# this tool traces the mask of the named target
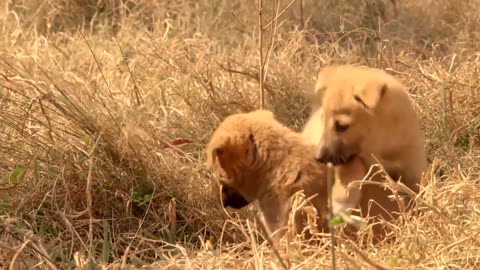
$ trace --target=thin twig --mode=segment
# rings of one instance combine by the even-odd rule
[[[388,267],[381,265],[372,260],[364,253],[359,249],[352,244],[351,241],[344,241],[340,240],[346,247],[355,253],[363,260],[372,267],[377,270],[385,270],[389,269]]]
[[[96,141],[89,153],[89,162],[86,187],[85,192],[86,192],[87,210],[89,218],[89,227],[88,234],[89,252],[88,250],[89,258],[89,263],[93,262],[94,255],[93,248],[94,247],[93,242],[93,221],[94,223],[93,212],[92,185],[92,175],[94,160],[93,155],[94,157],[95,150],[100,140],[102,134],[100,133],[98,136]]]
[[[274,255],[276,256],[280,263],[282,267],[286,270],[288,270],[288,267],[282,259],[276,247],[268,234],[268,233],[262,221],[260,220],[259,220],[258,216],[255,216],[255,219],[257,224],[260,228],[265,236],[265,237],[269,244],[272,248]]]
[[[97,58],[93,50],[85,36],[82,31],[79,31],[81,35],[86,43],[98,67],[103,79],[108,91],[110,96],[112,100],[115,100],[113,96],[112,92],[105,76],[101,67],[100,63]],[[95,91],[92,96],[94,96],[96,93],[96,89]]]
[[[220,63],[218,64],[220,67],[220,68],[227,72],[235,74],[243,75],[247,77],[255,80],[255,81],[259,82],[259,74],[254,71],[250,71],[245,69],[245,68],[242,70],[238,70],[228,67],[225,66]],[[264,81],[263,86],[264,90],[268,93],[272,94],[273,92],[272,88]]]
[[[119,48],[122,55],[122,61],[125,65],[132,79],[134,85],[133,90],[137,103],[136,105],[142,105],[144,104],[143,99],[140,93],[139,92],[140,89],[131,70],[131,69],[129,66],[127,56],[124,52],[116,36],[115,37],[115,38],[117,45]]]
[[[276,34],[277,26],[277,21],[276,19],[272,26],[272,28],[270,32],[270,37],[265,58],[263,64],[262,62],[264,72],[263,77],[264,83],[266,79],[268,71],[268,66],[271,53],[272,52],[275,40],[274,38]],[[280,7],[280,2],[276,3],[278,1],[274,0],[272,2],[272,17],[279,13],[278,12],[278,11]]]
[[[263,18],[262,16],[263,2],[262,0],[258,0],[258,20],[259,42],[259,87],[260,93],[260,109],[264,109],[265,105],[264,100],[264,89],[263,85],[264,79],[263,73],[264,73],[263,49]]]
[[[138,227],[136,231],[128,245],[125,249],[124,253],[122,257],[121,262],[120,269],[125,269],[127,265],[127,259],[134,241],[138,236],[139,235],[146,218],[150,211],[152,203],[152,200],[149,200],[147,206],[146,210],[142,218],[139,222]],[[154,193],[155,194],[156,191],[155,187],[152,193],[152,198]],[[171,243],[166,243],[169,244]],[[177,246],[176,244],[175,247]]]
[[[14,255],[11,259],[8,270],[12,270],[16,268],[12,267],[14,266],[16,260],[25,247],[32,241],[28,240],[27,240],[18,248],[17,249]]]
[[[300,0],[300,18],[301,28],[299,29],[303,30],[305,26],[304,13],[304,1],[302,0]]]
[[[327,163],[327,185],[328,197],[329,219],[328,217],[329,223],[329,227],[331,239],[331,247],[332,265],[332,270],[336,270],[336,263],[335,248],[336,244],[335,237],[335,229],[331,221],[333,217],[332,196],[332,190],[334,178],[333,167],[332,163],[328,162],[330,163]]]
[[[39,255],[45,259],[48,266],[52,269],[59,269],[59,266],[51,259],[50,258],[47,252],[42,248],[36,245],[33,241],[32,237],[28,237],[31,239],[26,240],[26,234],[22,232],[15,227],[13,226],[9,226],[5,224],[1,224],[2,220],[0,218],[0,227],[4,229],[3,230],[14,238],[18,241],[22,242],[24,241],[28,242],[28,246],[35,251]]]
[[[292,0],[280,13],[276,13],[278,14],[266,25],[261,29],[265,30],[267,28],[273,23],[277,21],[278,21],[279,17],[289,9],[296,1],[297,0]]]

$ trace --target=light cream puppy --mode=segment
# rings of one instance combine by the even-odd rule
[[[319,146],[315,157],[322,163],[332,162],[337,168],[349,163],[353,158],[359,158],[367,168],[379,161],[393,179],[400,179],[408,187],[418,193],[421,178],[427,167],[427,160],[424,145],[424,136],[422,132],[414,109],[405,87],[392,76],[381,70],[365,67],[346,65],[335,65],[326,67],[320,70],[314,90],[312,103],[317,104],[302,133]],[[367,204],[372,198],[377,197],[378,193],[385,194],[381,188],[368,187],[362,189],[361,196],[353,196],[351,200],[357,200],[361,197],[365,197],[363,204]],[[385,196],[376,200],[377,204],[383,205],[390,204]],[[350,201],[346,206],[355,203]],[[386,208],[384,212],[390,211]]]
[[[361,198],[361,190],[356,187],[348,187],[348,184],[355,180],[362,180],[365,176],[368,169],[361,160],[357,159],[356,162],[351,162],[347,165],[338,165],[334,167],[335,181],[332,190],[332,211],[334,215],[336,215],[343,211],[346,211],[352,209],[357,208]],[[322,117],[322,111],[321,107],[317,107],[305,124],[301,134],[305,138],[305,142],[310,144],[316,149],[319,141],[320,141],[320,137],[323,132],[323,126],[319,123],[318,119]]]
[[[319,231],[328,231],[326,218],[328,213],[326,182],[326,166],[315,160],[314,155],[315,147],[306,141],[304,137],[278,122],[270,111],[260,110],[254,112],[231,115],[224,119],[214,132],[206,149],[207,161],[207,167],[218,179],[222,188],[222,199],[223,205],[239,209],[257,201],[269,234],[276,232],[275,241],[284,234],[292,208],[291,199],[296,192],[302,190],[307,198],[316,195],[311,201],[317,212],[317,219],[316,224]],[[295,234],[300,233],[305,226],[305,215],[300,214],[295,216]],[[360,174],[365,174],[363,169]]]

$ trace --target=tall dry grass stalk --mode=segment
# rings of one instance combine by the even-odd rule
[[[249,209],[225,213],[218,202],[218,191],[204,168],[204,148],[212,131],[227,114],[252,110],[261,106],[258,97],[259,82],[263,81],[265,107],[274,111],[280,120],[294,129],[299,129],[309,113],[303,92],[312,86],[319,66],[331,63],[359,63],[382,68],[394,74],[408,86],[427,138],[427,150],[433,162],[416,197],[418,217],[406,214],[391,224],[393,239],[375,246],[339,238],[335,259],[337,269],[474,269],[479,267],[480,141],[480,61],[478,40],[480,36],[480,6],[477,1],[397,1],[395,10],[390,1],[302,1],[301,8],[288,8],[290,1],[263,1],[263,27],[258,28],[257,5],[240,1],[168,1],[122,0],[88,1],[34,1],[8,0],[0,10],[0,268],[29,269],[35,266],[45,269],[139,267],[175,269],[281,269],[264,236],[247,223],[255,214]],[[332,263],[328,235],[319,235],[319,243],[313,246],[301,240],[292,243],[280,257],[293,269],[330,269]],[[259,75],[259,28],[264,34],[264,75]],[[367,225],[360,230],[367,240],[370,232]],[[396,190],[403,188],[387,181],[386,187]]]

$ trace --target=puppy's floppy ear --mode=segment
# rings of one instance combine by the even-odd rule
[[[319,77],[316,82],[312,90],[306,92],[306,97],[310,104],[312,111],[317,111],[315,110],[322,106],[321,105],[323,100],[323,97],[327,88],[324,84],[321,78]]]
[[[372,110],[376,108],[381,101],[388,89],[387,83],[382,83],[381,84],[369,85],[368,83],[365,87],[357,88],[354,92],[354,99],[363,106],[366,110]]]
[[[216,153],[213,152],[210,146],[208,146],[206,151],[207,156],[206,165],[207,170],[211,170],[215,162],[216,157]]]
[[[207,147],[207,169],[211,169],[217,162],[223,170],[230,171],[231,168],[239,165],[239,162],[243,163],[248,166],[253,165],[257,159],[258,151],[255,139],[253,133],[251,132],[246,136],[244,135],[234,139],[230,137],[225,138],[221,141],[213,143]]]
[[[212,142],[207,148],[207,163],[206,165],[208,170],[210,170],[214,164],[218,161],[221,167],[222,165],[222,168],[225,163],[225,151],[226,151],[228,147],[229,139],[227,138],[221,143],[216,142]]]
[[[335,74],[337,70],[337,66],[320,66],[318,70],[316,79],[315,84],[313,88],[312,94],[316,100],[316,102],[320,102],[323,98],[324,94],[327,89],[326,82],[325,83],[326,78],[327,78]]]
[[[325,85],[324,86],[320,80],[317,82],[313,91],[313,95],[316,97],[322,98],[327,88]]]

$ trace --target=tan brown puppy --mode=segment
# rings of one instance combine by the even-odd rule
[[[222,199],[224,206],[230,206],[234,208],[241,208],[257,200],[269,234],[276,232],[274,239],[279,239],[285,231],[291,209],[291,204],[290,200],[297,191],[303,190],[307,198],[316,195],[311,201],[318,213],[317,226],[320,231],[328,230],[326,221],[327,211],[326,167],[313,158],[315,147],[311,144],[305,142],[305,138],[293,131],[276,120],[271,112],[263,110],[259,110],[248,113],[230,115],[220,124],[213,134],[207,148],[207,167],[219,180],[222,187]],[[305,224],[304,216],[295,216],[295,227],[301,232]]]
[[[322,163],[333,162],[338,168],[348,163],[354,158],[360,158],[368,169],[373,164],[380,162],[392,178],[396,180],[400,178],[405,185],[414,191],[418,192],[421,178],[427,167],[427,160],[424,145],[424,136],[419,124],[416,113],[406,90],[402,84],[392,76],[381,70],[364,67],[348,65],[327,66],[320,70],[314,90],[314,104],[321,104],[312,114],[305,127],[303,133],[311,140],[319,145],[316,157]],[[392,203],[387,198],[386,191],[379,187],[368,186],[362,189],[361,196],[365,198],[361,204],[366,205],[372,200],[377,201],[377,209],[384,205],[383,216],[388,216],[390,211],[386,205]],[[395,209],[397,205],[390,205],[391,209]],[[358,195],[353,199],[359,199]]]

